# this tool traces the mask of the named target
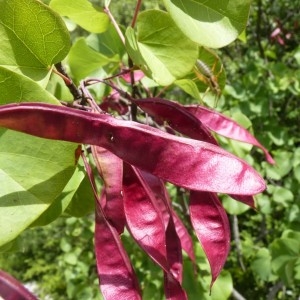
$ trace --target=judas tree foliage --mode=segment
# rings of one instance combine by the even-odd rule
[[[164,291],[167,299],[188,299],[182,285],[183,278],[182,249],[196,265],[192,239],[183,223],[190,222],[209,262],[212,276],[211,288],[223,268],[230,248],[230,227],[226,213],[218,197],[218,193],[227,194],[234,199],[255,208],[253,196],[264,191],[266,187],[264,180],[247,162],[223,149],[219,144],[219,136],[250,144],[261,150],[270,164],[275,163],[268,152],[252,134],[228,117],[205,105],[209,103],[217,104],[225,83],[225,71],[220,59],[213,49],[223,47],[233,42],[246,27],[250,1],[209,2],[205,1],[162,1],[162,9],[140,11],[142,1],[137,1],[131,23],[126,29],[118,25],[110,10],[110,1],[104,1],[103,7],[97,7],[86,0],[51,0],[49,7],[36,0],[13,0],[0,2],[1,35],[0,64],[0,167],[1,188],[0,195],[0,243],[4,249],[28,227],[45,225],[56,219],[71,205],[75,211],[77,205],[82,208],[89,200],[82,196],[79,203],[74,201],[74,197],[84,179],[83,167],[95,199],[95,250],[97,270],[102,293],[105,299],[141,299],[142,293],[134,270],[120,238],[125,229],[147,255],[161,268],[164,275]],[[189,220],[182,221],[174,209],[166,183],[182,188],[189,197]],[[164,98],[165,92],[172,87],[182,91],[196,100],[188,105]],[[72,32],[76,24],[88,32],[88,36],[78,38],[72,43],[65,21]],[[58,81],[63,81],[65,86],[62,92]]]

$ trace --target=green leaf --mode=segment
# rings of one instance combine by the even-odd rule
[[[0,1],[0,42],[1,46],[0,51],[0,65],[15,72],[21,73],[37,81],[42,80],[48,73],[50,66],[64,59],[68,52],[70,47],[70,39],[69,34],[63,21],[58,15],[41,2],[36,0],[11,0],[9,1]]]
[[[259,211],[263,214],[267,215],[272,213],[274,207],[271,202],[269,197],[266,195],[260,194],[256,196],[257,203],[258,208],[258,212]]]
[[[201,99],[197,86],[193,80],[187,79],[179,79],[174,82],[174,84],[181,88],[182,90],[194,98],[199,101],[201,101]]]
[[[224,299],[225,300],[229,298],[232,293],[233,289],[233,283],[231,275],[228,271],[225,271],[223,270],[220,275],[215,282],[213,287],[212,288],[211,296],[207,297],[207,299],[216,300],[220,300]]]
[[[168,85],[172,83],[177,79],[182,77],[192,70],[198,55],[198,49],[197,45],[188,39],[177,27],[170,17],[168,13],[156,10],[148,10],[140,14],[137,21],[137,33],[136,37],[132,28],[128,28],[126,32],[126,40],[125,45],[128,52],[135,64],[144,71],[145,74],[161,85]]]
[[[232,113],[230,117],[239,124],[245,128],[248,129],[252,126],[252,124],[248,117],[240,111],[239,110],[233,113]]]
[[[270,249],[271,249],[272,263],[271,261],[272,268],[277,275],[283,280],[285,284],[289,286],[289,285],[293,284],[294,278],[295,273],[298,268],[298,261],[300,253],[300,232],[288,230],[283,233],[281,238],[277,239],[272,243]]]
[[[61,193],[52,203],[49,207],[31,226],[43,226],[48,224],[52,222],[58,218],[66,209],[71,202],[75,194],[81,185],[85,176],[85,173],[83,167],[78,165],[73,175]]]
[[[236,39],[239,35],[245,29],[248,17],[250,6],[250,0],[232,0],[224,1],[212,0],[208,1],[204,0],[163,0],[166,8],[177,25],[185,35],[198,44],[212,48],[218,48],[226,46]]]
[[[188,296],[190,300],[202,299],[203,298],[202,294],[205,292],[204,288],[201,289],[201,284],[199,281],[199,277],[195,276],[195,269],[192,263],[189,259],[185,258],[184,261],[184,271],[183,282],[183,286],[186,291],[188,291]]]
[[[289,230],[285,230],[282,235],[282,238],[286,238],[293,239],[297,241],[299,241],[298,247],[298,251],[300,251],[300,232],[298,231]]]
[[[228,196],[224,195],[222,199],[222,203],[227,212],[232,215],[238,215],[243,213],[250,209],[251,208],[247,205],[231,198]]]
[[[50,7],[61,15],[69,18],[77,24],[89,32],[98,33],[104,32],[107,28],[109,24],[109,19],[107,15],[103,11],[103,10],[90,2],[86,0],[52,0],[50,3]]]
[[[272,278],[271,261],[271,256],[269,250],[266,248],[260,248],[255,255],[253,259],[251,264],[251,268],[256,275],[262,280],[264,281],[268,281]]]
[[[114,57],[117,53],[119,57],[119,61],[120,61],[125,53],[124,45],[113,25],[110,25],[106,31],[100,34],[91,34],[86,38],[86,42],[88,46],[89,46],[98,52],[107,57]]]
[[[76,265],[78,261],[78,258],[76,254],[72,252],[68,253],[65,253],[64,256],[64,261],[69,264],[72,265]]]
[[[277,187],[274,188],[273,195],[273,199],[274,201],[283,205],[287,207],[288,207],[291,202],[293,201],[294,197],[293,193],[289,190],[285,188],[277,186]]]
[[[0,129],[0,180],[1,184],[0,195],[0,245],[5,244],[15,238],[40,216],[60,194],[74,172],[75,166],[74,152],[76,145],[64,142],[46,140],[8,130]]]
[[[0,247],[0,255],[5,252],[7,253],[11,253],[24,251],[23,242],[23,238],[20,236],[17,237],[17,238],[1,246]]]
[[[77,218],[86,216],[86,215],[94,210],[95,204],[94,196],[88,177],[86,176],[82,181],[70,203],[66,210],[66,213]]]
[[[246,30],[243,30],[238,37],[238,38],[241,42],[246,43],[247,41],[247,39]]]
[[[87,45],[85,38],[79,38],[72,47],[69,54],[68,58],[71,70],[71,71],[77,80],[82,79],[96,71],[102,67],[112,62],[115,63],[119,62],[117,54],[112,57],[108,57],[94,50]]]
[[[231,275],[228,271],[223,270],[218,277],[215,282],[212,288],[211,293],[209,293],[211,281],[210,267],[205,254],[202,248],[199,243],[195,243],[195,250],[197,261],[197,265],[201,271],[201,280],[199,276],[195,276],[195,270],[193,265],[190,261],[185,259],[184,264],[184,278],[183,285],[186,290],[188,294],[188,299],[193,300],[203,299],[206,300],[224,300],[228,299],[232,293],[233,287],[233,283]]]
[[[294,176],[300,184],[300,165],[299,165],[295,167],[294,166],[293,173],[294,171]]]
[[[13,102],[35,101],[39,100],[47,103],[58,104],[60,103],[53,95],[49,93],[36,82],[27,77],[4,68],[0,66],[0,104],[15,103]]]
[[[296,148],[294,152],[293,162],[293,166],[295,167],[299,165],[300,165],[300,148]]]
[[[266,165],[267,176],[276,180],[280,180],[283,176],[287,175],[292,169],[293,167],[293,163],[292,158],[293,154],[291,152],[285,151],[274,151],[273,154],[274,160],[276,161],[276,165],[272,166],[268,165]]]
[[[300,281],[300,258],[298,258],[295,263],[295,279],[299,281]]]

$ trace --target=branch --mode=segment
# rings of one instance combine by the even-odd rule
[[[142,2],[142,0],[138,0],[137,3],[134,14],[131,24],[131,27],[134,28],[137,18],[138,13]]]
[[[123,44],[125,45],[125,38],[120,28],[115,19],[111,13],[110,9],[108,8],[110,7],[106,7],[105,6],[104,11],[108,16],[117,32]]]
[[[242,250],[239,231],[238,220],[237,216],[233,214],[232,219],[233,235],[235,243],[238,259],[240,265],[242,270],[245,272],[245,268],[242,255]]]
[[[276,283],[270,290],[268,294],[266,299],[268,300],[272,300],[276,298],[276,296],[280,289],[282,289],[284,286],[282,281],[280,281]]]
[[[245,300],[247,299],[243,297],[237,290],[233,288],[232,295],[233,298],[237,300]]]
[[[82,98],[82,94],[73,82],[69,75],[66,72],[60,61],[59,63],[55,64],[56,70],[59,71],[54,73],[58,74],[61,78],[62,77],[71,94],[73,95],[74,100],[77,100]]]
[[[256,38],[260,54],[263,59],[265,59],[265,55],[264,50],[261,43],[261,33],[260,35],[261,29],[261,25],[262,7],[262,0],[258,0],[258,9],[257,14],[256,31]]]

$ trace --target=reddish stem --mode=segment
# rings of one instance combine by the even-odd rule
[[[135,26],[138,14],[139,11],[142,3],[142,0],[138,0],[137,3],[134,14],[131,24],[131,27],[134,28]]]

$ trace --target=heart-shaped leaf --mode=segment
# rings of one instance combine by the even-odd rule
[[[0,104],[5,104],[18,101],[22,102],[29,101],[35,101],[38,99],[43,99],[43,103],[44,102],[55,104],[59,104],[59,101],[36,82],[31,79],[27,77],[7,69],[0,66]]]
[[[68,58],[70,66],[72,73],[78,81],[84,78],[104,66],[112,62],[116,64],[120,61],[116,55],[110,57],[106,56],[101,53],[96,51],[87,45],[85,38],[79,38],[74,44],[71,49]]]
[[[136,37],[132,28],[128,28],[126,32],[126,48],[134,63],[143,70],[145,74],[153,79],[161,85],[168,85],[172,83],[177,79],[182,77],[192,70],[198,55],[198,46],[190,40],[180,31],[167,13],[159,10],[149,10],[139,14],[137,22],[137,33]]]
[[[62,213],[62,209],[61,204],[55,210],[55,203],[59,200],[59,196],[70,178],[75,169],[76,161],[74,155],[77,145],[68,143],[47,141],[26,136],[17,132],[0,129],[0,157],[1,181],[6,188],[1,193],[2,201],[0,204],[0,211],[5,217],[1,218],[0,223],[0,244],[6,243],[14,238],[28,227],[37,224],[45,224]],[[0,66],[0,104],[4,104],[12,101],[35,101],[38,99],[54,104],[59,104],[58,100],[45,90],[37,83],[31,79],[21,74],[16,73]],[[12,161],[19,165],[18,169],[13,167]],[[15,215],[16,219],[9,217],[9,215]]]
[[[208,1],[204,0],[187,0],[183,1],[179,0],[163,0],[164,3],[168,11],[176,24],[185,35],[195,42],[201,45],[212,48],[218,48],[223,47],[229,44],[237,38],[241,32],[245,29],[248,18],[250,6],[250,0],[232,0],[224,1],[212,0]]]
[[[47,74],[51,65],[56,63],[62,61],[67,54],[70,48],[70,38],[66,27],[63,21],[59,16],[40,1],[34,0],[12,0],[8,1],[0,1],[0,41],[1,45],[0,52],[0,65],[15,72],[23,74],[37,81],[42,80]]]
[[[190,95],[195,99],[199,101],[201,101],[201,97],[197,86],[195,82],[191,79],[181,79],[177,80],[173,83],[176,85],[180,88],[185,92]]]
[[[0,213],[2,217],[0,219],[0,245],[4,244],[14,239],[37,219],[43,212],[47,210],[55,199],[59,196],[75,170],[74,150],[76,149],[76,145],[58,141],[54,143],[53,142],[26,135],[1,128],[0,133],[0,180],[1,184],[0,195]]]
[[[104,13],[102,9],[96,6],[88,1],[82,0],[52,0],[50,3],[50,7],[61,15],[69,18],[76,23],[86,30],[91,32],[98,33],[104,32],[107,28],[109,24],[109,20],[108,16]]]

